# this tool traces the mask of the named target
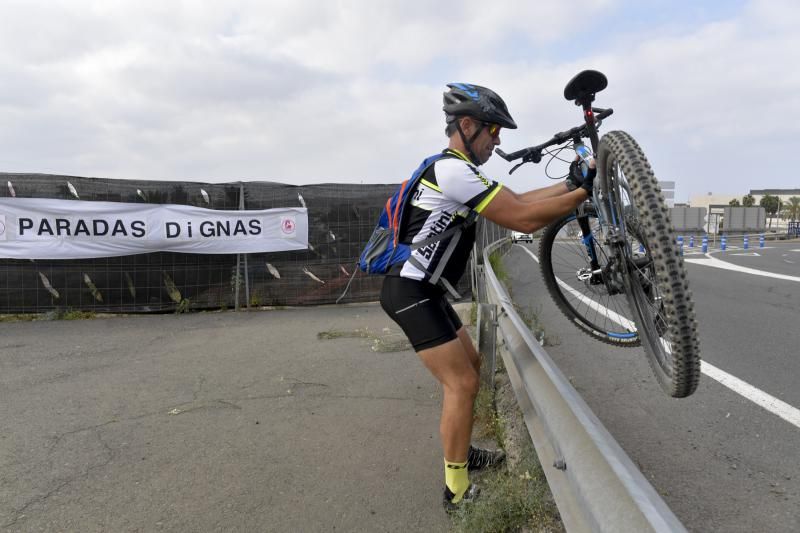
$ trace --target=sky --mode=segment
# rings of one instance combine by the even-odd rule
[[[490,87],[503,97],[520,129],[503,131],[501,148],[510,151],[539,143],[582,121],[580,111],[563,97],[564,84],[581,69],[600,69],[609,79],[608,89],[598,94],[594,105],[616,110],[600,131],[625,130],[638,140],[660,180],[676,182],[675,201],[706,193],[745,195],[750,189],[800,188],[800,172],[794,169],[800,120],[800,85],[800,3],[795,0],[712,1],[662,0],[485,1],[431,2],[416,0],[233,0],[224,2],[161,0],[0,0],[0,172],[35,172],[109,178],[214,182],[271,181],[293,184],[398,182],[409,176],[423,158],[447,146],[441,105],[447,82],[468,82]],[[543,165],[527,165],[509,176],[511,165],[495,156],[484,166],[485,173],[518,192],[549,185]]]

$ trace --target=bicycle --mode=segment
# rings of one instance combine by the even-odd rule
[[[574,149],[585,175],[591,157],[596,159],[597,170],[592,197],[575,212],[552,223],[544,230],[539,243],[539,263],[548,292],[564,315],[592,338],[617,346],[642,346],[659,384],[671,397],[687,397],[697,389],[700,372],[699,344],[693,303],[682,258],[679,253],[668,210],[651,167],[638,143],[625,131],[611,131],[598,138],[598,128],[614,110],[592,107],[595,95],[607,87],[607,77],[598,71],[586,70],[574,76],[564,88],[564,97],[583,109],[584,124],[556,134],[546,142],[508,154],[497,148],[495,153],[509,162],[522,159],[508,174],[526,163],[540,163],[544,152],[550,156],[545,173],[553,160],[566,161],[558,156],[562,150]],[[590,139],[591,151],[582,143],[584,138]]]

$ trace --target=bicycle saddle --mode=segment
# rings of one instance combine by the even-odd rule
[[[579,73],[569,81],[564,90],[564,97],[568,100],[582,100],[588,96],[592,102],[594,94],[601,91],[607,87],[607,79],[605,75],[598,71],[592,70],[584,70]]]

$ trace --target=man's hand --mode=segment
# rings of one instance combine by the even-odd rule
[[[584,188],[590,197],[592,195],[593,183],[597,173],[594,160],[591,162],[588,169],[587,175],[584,177],[581,169],[580,160],[576,158],[576,160],[571,163],[569,169],[569,173],[566,179],[567,186],[570,191],[576,190],[578,188]]]
[[[589,166],[587,174],[583,179],[582,188],[586,190],[589,197],[591,197],[593,193],[593,183],[596,176],[597,172],[594,161],[592,161]],[[578,166],[578,173],[582,175],[580,168]]]

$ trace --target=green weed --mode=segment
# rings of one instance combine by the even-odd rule
[[[509,279],[507,271],[505,269],[502,259],[502,255],[498,249],[489,255],[489,260],[491,267],[497,278],[501,283],[506,284],[507,280]]]
[[[531,444],[525,451],[525,456],[530,458],[519,464],[513,471],[501,469],[488,472],[480,477],[481,494],[475,502],[460,509],[452,517],[455,531],[466,533],[504,532],[527,531],[564,531],[557,510],[549,494],[549,488],[543,471],[537,459]]]
[[[0,316],[0,323],[5,322],[21,322],[32,321],[37,319],[37,315],[33,314],[4,314]]]

